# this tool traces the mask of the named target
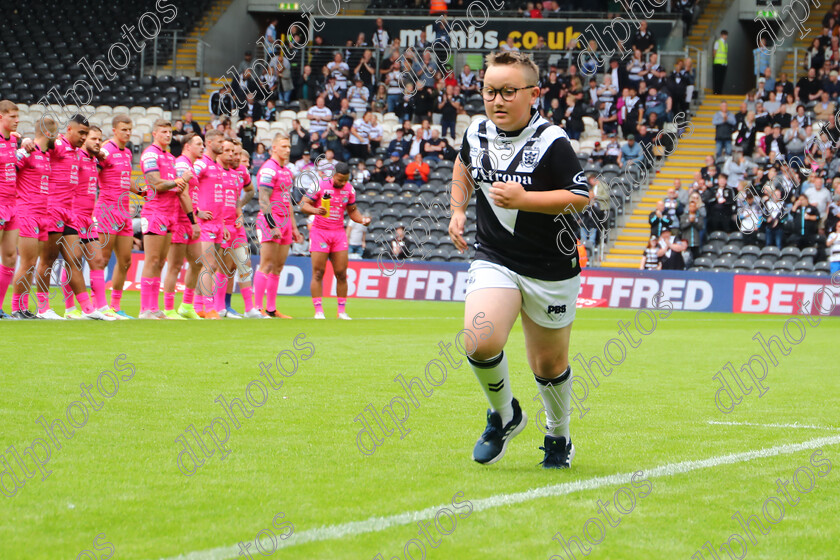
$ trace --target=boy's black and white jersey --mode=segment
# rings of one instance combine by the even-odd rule
[[[558,216],[497,207],[488,194],[493,182],[515,181],[521,183],[526,191],[567,190],[578,195],[588,197],[589,186],[578,159],[564,130],[543,118],[532,108],[532,118],[523,130],[499,133],[495,125],[486,117],[474,120],[465,133],[459,157],[476,184],[477,213],[476,258],[500,264],[522,275],[543,280],[564,280],[580,274],[576,250],[569,255],[562,253],[560,246],[572,247],[576,237],[573,231],[567,231],[560,236],[567,226],[575,224],[574,215]]]

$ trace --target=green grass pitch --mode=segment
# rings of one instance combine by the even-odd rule
[[[335,299],[325,299],[327,321],[314,321],[309,298],[279,298],[280,309],[298,320],[186,322],[0,322],[0,459],[1,483],[13,488],[7,465],[24,484],[13,497],[0,495],[0,559],[114,558],[131,560],[240,558],[237,542],[249,543],[252,558],[327,559],[422,558],[412,539],[423,541],[426,559],[542,559],[571,557],[554,536],[602,539],[587,556],[602,559],[665,559],[716,558],[700,548],[708,541],[721,560],[731,557],[720,549],[733,534],[744,535],[746,552],[733,540],[733,554],[751,559],[837,559],[840,536],[840,369],[837,351],[840,321],[827,317],[767,373],[763,397],[755,389],[728,415],[715,407],[713,375],[729,360],[738,367],[761,349],[753,335],[781,335],[786,317],[673,312],[617,367],[590,390],[583,419],[575,411],[570,428],[578,453],[569,472],[540,469],[542,435],[534,421],[538,408],[535,383],[525,360],[523,335],[518,322],[507,344],[514,393],[529,416],[529,426],[510,444],[501,462],[485,467],[471,461],[471,450],[485,423],[486,401],[465,360],[411,410],[402,440],[397,429],[370,455],[362,455],[355,442],[361,425],[353,420],[370,404],[378,411],[405,392],[394,377],[423,377],[426,364],[439,356],[438,342],[451,343],[462,326],[463,303],[349,300],[350,323],[335,319]],[[268,393],[265,403],[231,430],[224,461],[218,448],[191,477],[178,470],[179,437],[192,425],[200,432],[224,412],[216,397],[245,399],[246,387],[285,349],[298,358],[298,369]],[[124,377],[113,397],[103,401],[68,441],[55,430],[60,443],[39,473],[28,454],[22,460],[33,476],[26,479],[9,448],[21,451],[47,435],[36,419],[66,419],[67,406],[82,399],[80,384],[93,385],[120,353]],[[572,354],[604,357],[604,343],[618,336],[618,320],[633,321],[634,310],[579,309],[572,335]],[[813,488],[805,494],[789,486],[793,506],[778,492],[776,479],[790,479],[798,471],[801,486],[814,474]],[[756,515],[768,531],[751,541],[732,515]],[[770,526],[761,510],[766,502],[776,496],[784,506],[784,518]],[[272,553],[269,538],[283,522],[293,524],[293,534]],[[446,507],[458,516],[454,524],[443,515],[444,535],[435,529],[434,511]],[[642,470],[649,484],[647,495],[631,484],[629,474]],[[427,519],[435,549],[419,533],[414,513]],[[631,513],[616,514],[614,499],[630,507],[624,487],[637,497]],[[127,293],[123,307],[136,311],[139,296]],[[599,499],[619,524],[604,524]],[[70,413],[81,423],[83,410],[74,405]],[[778,450],[763,456],[746,454],[764,448]],[[260,552],[253,543],[260,531],[265,548]],[[187,436],[199,457],[203,457],[192,436]],[[104,375],[105,391],[115,390]]]

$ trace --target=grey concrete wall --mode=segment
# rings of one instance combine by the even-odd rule
[[[260,37],[262,31],[255,20],[248,12],[249,0],[234,0],[228,9],[202,39],[209,44],[205,52],[205,73],[214,77],[222,76],[232,66],[237,66],[242,59],[245,50],[256,51],[256,42]]]

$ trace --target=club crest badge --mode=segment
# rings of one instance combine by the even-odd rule
[[[538,161],[539,155],[539,148],[527,148],[523,150],[522,164],[524,167],[533,168],[535,167]]]

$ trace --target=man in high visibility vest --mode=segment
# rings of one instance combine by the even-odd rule
[[[713,92],[716,96],[722,94],[725,76],[728,64],[728,44],[727,42],[728,32],[722,29],[720,37],[714,44],[713,67]]]

